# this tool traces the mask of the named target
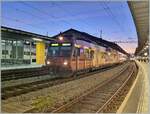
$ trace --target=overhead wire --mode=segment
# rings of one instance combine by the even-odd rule
[[[125,33],[124,30],[116,18],[116,17],[112,12],[108,5],[104,2],[102,5],[102,6],[107,14],[111,17],[115,24],[119,27],[120,31],[124,34]]]
[[[51,15],[43,10],[40,10],[40,9],[29,4],[25,2],[19,2],[23,4],[24,4],[24,5],[29,7],[40,12],[45,15],[50,17],[54,19],[57,18],[55,16],[51,14]],[[61,20],[66,24],[72,25],[71,24],[71,23],[64,20]],[[54,22],[56,21],[52,20],[50,20]],[[58,23],[57,22],[57,24],[58,24]]]
[[[53,3],[50,4],[54,6],[55,6],[60,9],[64,11],[65,13],[70,15],[74,17],[74,15],[73,14],[68,11],[70,10],[67,10],[61,7],[61,5],[57,4],[53,2]],[[81,22],[88,27],[90,27],[88,25],[90,24],[84,21],[86,20],[83,21],[85,22],[81,21]]]
[[[12,18],[8,17],[4,16],[6,17],[2,17],[5,18],[7,20],[9,20],[19,23],[27,25],[37,29],[43,30],[43,28],[39,27],[36,26],[30,23],[28,23],[24,21],[17,19],[10,17]]]
[[[41,23],[36,23],[36,25],[44,24],[41,22],[46,22],[42,20],[44,19],[46,18],[44,18],[40,16],[38,16],[32,13],[21,9],[16,8],[12,8],[17,11],[31,16],[35,18],[40,20]],[[45,25],[50,26],[48,24]],[[46,21],[47,21],[48,20],[46,20]],[[49,20],[49,22],[50,22],[50,21]],[[51,23],[52,23],[52,22],[51,21]]]

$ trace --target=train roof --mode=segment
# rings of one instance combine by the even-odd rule
[[[67,30],[56,35],[51,38],[57,39],[55,38],[58,37],[60,35],[61,35],[71,32],[80,34],[84,36],[84,38],[79,38],[86,41],[93,42],[93,41],[99,45],[101,46],[108,47],[109,47],[118,51],[121,53],[125,54],[126,55],[130,55],[118,45],[116,43],[105,40],[101,38],[99,38],[95,36],[88,34],[89,33],[79,31],[71,28],[72,29]]]

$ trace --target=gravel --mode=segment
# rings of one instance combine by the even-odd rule
[[[2,100],[2,112],[23,112],[30,108],[35,107],[37,108],[36,112],[43,112],[47,111],[47,109],[55,108],[78,96],[84,92],[92,87],[96,86],[96,85],[101,83],[102,81],[106,80],[121,70],[121,68],[125,65],[121,65],[111,69],[112,70],[107,70],[107,71],[92,75],[93,76],[90,76],[76,80],[54,86],[46,88],[36,91],[25,94],[7,99],[8,100]],[[19,108],[20,106],[21,108],[23,109],[22,110]],[[27,107],[29,108],[24,108],[21,107]]]

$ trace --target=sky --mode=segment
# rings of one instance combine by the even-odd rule
[[[1,6],[2,8],[1,12],[2,12],[1,16],[2,22],[0,23],[4,26],[31,32],[43,35],[53,36],[59,33],[67,30],[71,28],[88,33],[95,36],[100,37],[100,33],[101,34],[103,39],[111,41],[137,41],[137,35],[134,23],[128,5],[126,1],[114,1],[116,2],[110,1],[85,1],[87,2],[81,1],[37,1],[19,1],[15,2],[15,1],[11,2],[7,1],[3,1]],[[134,53],[136,46],[137,48],[137,43],[118,43],[121,47],[129,53]],[[101,33],[100,31],[102,31],[102,35]]]

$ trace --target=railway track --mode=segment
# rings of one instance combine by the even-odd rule
[[[93,88],[82,94],[82,95],[59,107],[54,110],[50,110],[47,112],[57,113],[61,112],[78,113],[93,113],[98,112],[96,113],[103,112],[116,112],[117,108],[118,109],[126,95],[136,76],[137,71],[137,67],[135,63],[132,63],[132,65],[130,65],[125,69],[120,72],[114,77],[110,78],[110,79],[105,81],[99,85]]]
[[[115,65],[106,67],[105,67],[100,70],[95,71],[85,74],[80,75],[76,77],[72,77],[59,79],[51,79],[51,78],[49,79],[37,81],[29,83],[21,84],[13,86],[6,87],[2,87],[2,99],[5,100],[11,97],[17,96],[23,94],[27,93],[41,89],[52,86],[59,84],[60,84],[70,81],[77,79],[83,78],[83,77],[92,75],[93,74],[94,74],[105,71],[111,68],[118,66],[118,64]]]
[[[5,81],[15,80],[23,78],[26,78],[38,76],[45,75],[49,74],[49,68],[45,66],[38,68],[32,68],[20,69],[6,70],[2,70],[1,73],[1,80],[2,82]]]

